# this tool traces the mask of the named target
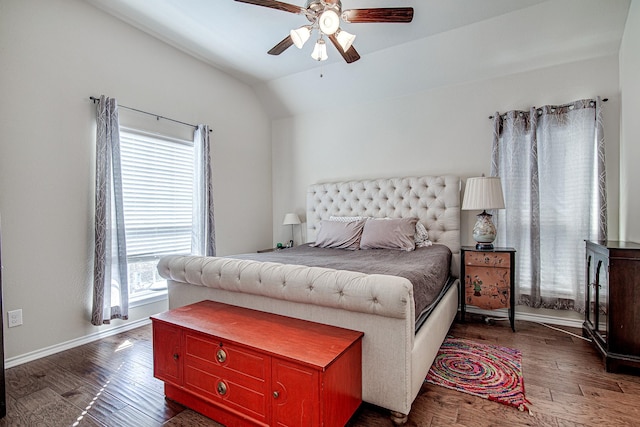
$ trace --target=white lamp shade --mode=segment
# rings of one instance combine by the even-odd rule
[[[338,30],[340,21],[338,15],[335,11],[330,9],[325,11],[320,15],[319,20],[319,25],[320,29],[324,34],[328,35],[332,35]]]
[[[294,44],[297,48],[301,49],[306,42],[310,38],[311,30],[311,26],[304,26],[297,29],[290,31],[290,36]]]
[[[350,48],[356,37],[356,36],[347,32],[343,30],[339,30],[336,35],[336,38],[343,50],[343,52],[345,52]]]
[[[285,216],[283,221],[283,225],[295,225],[302,224],[298,215],[294,213],[287,213]]]
[[[499,177],[475,177],[467,179],[465,192],[462,205],[462,210],[477,210],[500,209],[505,209],[504,199],[500,179]]]
[[[317,61],[323,61],[328,59],[326,45],[324,40],[323,39],[319,39],[316,43],[313,51],[311,55],[312,58]]]

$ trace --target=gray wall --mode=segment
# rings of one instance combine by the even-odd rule
[[[272,234],[270,123],[251,88],[199,61],[145,34],[80,0],[1,0],[0,5],[0,213],[2,218],[3,246],[4,311],[22,308],[24,320],[23,326],[7,329],[5,320],[5,354],[8,359],[40,350],[68,345],[127,323],[119,321],[97,328],[89,324],[92,263],[95,108],[87,97],[102,94],[114,97],[122,104],[192,123],[206,123],[212,127],[213,186],[215,194],[218,248],[220,254],[251,251],[271,244]],[[130,323],[165,309],[166,302],[132,309]],[[144,119],[122,112],[123,119],[130,123]]]
[[[411,95],[371,102],[338,111],[324,110],[275,121],[273,127],[274,173],[273,177],[274,237],[282,242],[290,231],[280,224],[285,212],[294,211],[304,215],[306,186],[311,183],[350,179],[449,173],[467,177],[490,173],[492,124],[488,117],[497,111],[501,112],[600,96],[609,98],[604,111],[608,183],[609,223],[610,237],[617,238],[619,193],[619,131],[620,103],[617,54],[565,64],[459,85],[418,92]],[[463,211],[462,244],[472,244],[471,232],[476,212]],[[317,126],[318,118],[322,118],[324,126]]]

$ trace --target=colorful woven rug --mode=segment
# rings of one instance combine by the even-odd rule
[[[526,410],[528,401],[525,397],[521,363],[521,354],[519,350],[503,347],[476,343],[469,340],[446,337],[425,380],[426,382],[498,402],[515,407],[522,411]]]

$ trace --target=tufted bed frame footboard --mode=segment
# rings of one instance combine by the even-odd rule
[[[170,256],[162,258],[157,268],[161,275],[168,279],[169,305],[173,308],[207,299],[337,326],[363,331],[363,400],[391,410],[393,420],[400,424],[405,421],[432,362],[456,315],[458,306],[458,280],[447,292],[419,330],[415,331],[415,313],[412,284],[405,278],[303,266],[216,257]],[[417,217],[426,226],[431,242],[448,245],[453,254],[451,273],[457,279],[459,269],[460,231],[460,179],[453,176],[427,176],[421,177],[386,179],[311,185],[307,195],[307,223],[309,240],[313,241],[319,221],[330,216]]]

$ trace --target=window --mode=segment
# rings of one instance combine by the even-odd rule
[[[599,240],[606,238],[606,192],[602,111],[599,101],[586,99],[559,106],[546,106],[528,111],[510,111],[494,119],[494,132],[492,174],[502,178],[506,209],[497,212],[498,244],[502,246],[513,246],[519,252],[516,275],[518,303],[534,307],[584,310],[584,239]]]
[[[129,285],[129,299],[133,304],[151,298],[166,295],[166,281],[158,275],[156,266],[160,257],[169,254],[191,254],[192,211],[194,178],[194,142],[151,134],[127,128],[120,128],[121,160],[124,214]]]

